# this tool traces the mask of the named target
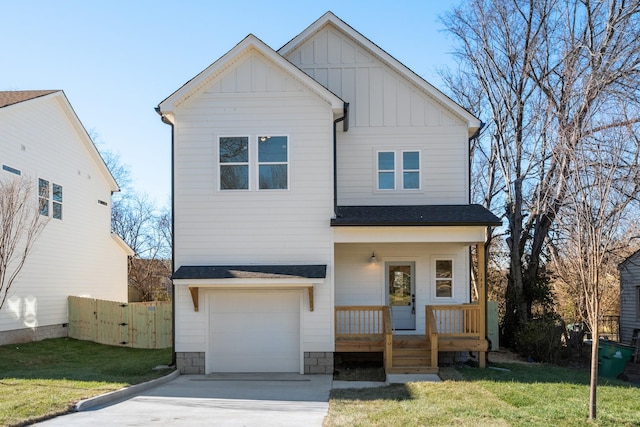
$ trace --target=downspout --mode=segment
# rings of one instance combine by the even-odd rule
[[[468,148],[469,152],[468,161],[468,202],[470,205],[472,200],[471,193],[471,183],[472,169],[471,148],[471,144],[473,140],[478,138],[482,129],[483,129],[486,124],[484,122],[480,122],[480,125],[476,131],[472,136],[468,138]],[[472,254],[472,250],[471,245],[468,250],[469,254],[470,280],[472,279],[471,275],[473,270]],[[472,289],[470,286],[469,291],[469,301],[471,301],[472,295]],[[486,311],[485,313],[485,319],[486,317]]]
[[[485,238],[482,244],[484,247],[484,252],[483,267],[484,275],[483,279],[485,291],[483,296],[484,300],[484,308],[485,338],[489,343],[489,350],[491,350],[491,343],[488,337],[487,323],[488,281],[488,247],[486,246],[487,238],[490,228],[488,225],[485,232]],[[469,171],[468,175],[469,203],[471,204],[472,199],[471,196],[471,180],[472,170],[471,147],[472,140],[479,138],[482,129],[485,127],[486,123],[481,121],[480,125],[474,134],[468,139],[469,147],[469,154],[468,165]],[[469,252],[470,256],[469,259],[471,264],[470,268],[473,268],[471,256],[472,247],[469,247]],[[476,280],[479,281],[479,275],[477,275]],[[479,266],[478,264],[478,270],[480,270]]]
[[[343,116],[333,121],[333,179],[334,211],[334,215],[337,216],[337,125],[339,122],[343,122],[343,132],[348,131],[349,125],[349,103],[344,101],[343,108]]]
[[[161,112],[159,106],[154,109],[161,117],[162,122],[170,126],[171,128],[171,251],[172,253],[171,268],[172,275],[175,271],[175,218],[174,214],[175,210],[174,183],[174,156],[175,130],[174,126]],[[177,363],[175,340],[175,285],[172,279],[172,335],[171,339],[172,345],[172,360],[171,365],[175,367]]]

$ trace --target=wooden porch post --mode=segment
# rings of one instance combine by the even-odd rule
[[[477,273],[478,295],[479,312],[480,312],[479,330],[480,340],[486,339],[486,302],[487,298],[486,281],[486,264],[485,243],[481,242],[476,244],[478,269]],[[486,352],[483,351],[478,352],[479,366],[481,368],[486,368]]]

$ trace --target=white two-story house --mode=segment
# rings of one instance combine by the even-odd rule
[[[387,372],[436,372],[441,351],[477,351],[482,365],[487,347],[485,332],[484,244],[487,227],[500,224],[499,219],[481,206],[470,204],[469,141],[482,125],[480,121],[329,11],[276,52],[252,34],[159,104],[157,111],[172,130],[174,233],[175,345],[177,364],[183,373],[238,372],[332,373],[334,352],[383,351]],[[477,248],[481,266],[477,282],[477,302],[471,304],[471,248]]]
[[[68,296],[77,296],[127,302],[127,257],[134,254],[122,239],[111,233],[111,194],[120,189],[63,92],[58,90],[34,91],[0,91],[0,182],[22,180],[30,191],[33,203],[30,207],[46,224],[11,287],[7,291],[8,277],[4,284],[0,298],[6,297],[0,312],[0,345],[48,338],[68,336]],[[14,274],[19,256],[9,265],[8,274]],[[21,243],[15,247],[16,254],[24,248]]]

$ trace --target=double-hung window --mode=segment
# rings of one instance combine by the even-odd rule
[[[395,151],[379,151],[378,154],[377,164],[378,174],[378,190],[395,190]]]
[[[247,136],[219,137],[219,190],[286,190],[289,186],[289,175],[288,136]]]
[[[420,151],[414,150],[391,150],[387,151],[377,151],[377,190],[420,190]]]
[[[220,190],[249,190],[249,137],[220,137],[219,142],[220,182]]]
[[[435,259],[435,296],[438,298],[451,298],[453,295],[453,259]]]
[[[49,216],[51,211],[52,218],[62,220],[63,187],[60,185],[55,183],[51,183],[47,180],[39,178],[38,183],[38,193],[39,209],[40,215]]]
[[[261,190],[268,189],[288,189],[288,142],[286,136],[259,136],[257,141],[258,147],[258,164],[259,184],[258,188]]]

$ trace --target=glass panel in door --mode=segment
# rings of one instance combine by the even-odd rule
[[[415,330],[415,286],[414,271],[415,263],[411,262],[388,262],[386,265],[386,281],[388,296],[388,302],[391,307],[393,325],[396,330]]]

